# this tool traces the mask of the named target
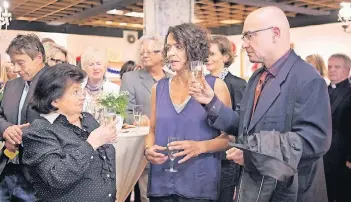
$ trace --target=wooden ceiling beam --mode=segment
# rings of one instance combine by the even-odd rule
[[[328,11],[323,11],[312,9],[294,6],[289,5],[282,3],[272,2],[268,1],[256,0],[225,0],[228,2],[236,3],[249,6],[263,7],[268,6],[274,6],[278,7],[284,11],[292,12],[297,13],[309,15],[320,16],[324,15],[328,15],[331,13]]]

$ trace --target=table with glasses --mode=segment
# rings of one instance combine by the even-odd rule
[[[146,166],[147,162],[144,156],[144,142],[145,137],[149,132],[149,127],[138,127],[140,128],[122,129],[118,134],[117,142],[113,144],[116,150],[116,175],[117,191],[116,202],[124,202],[128,195],[133,190],[134,186],[138,180]]]

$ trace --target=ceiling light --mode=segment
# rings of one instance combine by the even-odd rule
[[[109,25],[114,23],[111,21],[105,21],[105,24],[109,24]]]
[[[123,22],[122,23],[118,23],[120,24],[118,25],[125,26],[128,24]]]
[[[114,10],[110,10],[106,12],[107,14],[116,15],[123,15],[124,13],[124,11],[123,10],[119,10],[113,9]]]
[[[143,28],[143,25],[141,24],[131,24],[132,28],[133,27]]]
[[[226,20],[220,21],[220,23],[225,24],[237,24],[243,22],[240,20],[236,20],[232,19],[230,20]]]
[[[138,12],[131,12],[123,14],[126,16],[133,17],[144,18],[144,13]]]

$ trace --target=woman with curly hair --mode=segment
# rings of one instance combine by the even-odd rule
[[[227,136],[220,131],[210,127],[207,123],[205,110],[203,106],[197,102],[188,94],[189,84],[193,78],[190,71],[190,61],[206,61],[209,55],[209,33],[203,28],[193,24],[182,24],[172,27],[170,27],[166,36],[165,45],[165,56],[171,67],[177,73],[173,77],[162,79],[152,88],[151,104],[150,131],[146,138],[144,152],[147,159],[151,164],[149,175],[148,194],[151,202],[185,201],[200,202],[215,201],[218,199],[218,193],[220,174],[221,156],[218,151],[225,149],[228,144]],[[227,106],[231,106],[230,96],[225,83],[221,80],[207,74],[206,80]],[[177,151],[174,155],[175,159],[173,162],[165,155],[167,151]],[[169,169],[170,163],[174,166],[175,170]],[[170,138],[178,140],[170,143]]]

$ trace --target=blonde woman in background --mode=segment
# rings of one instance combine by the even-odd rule
[[[3,64],[1,65],[0,72],[0,89],[3,88],[3,87],[8,80],[11,80],[17,78],[17,74],[13,72],[14,68],[14,66],[12,62],[11,61],[10,57],[7,55],[5,55]]]
[[[45,51],[46,55],[46,63],[51,67],[57,64],[67,63],[72,65],[76,65],[76,63],[74,59],[71,55],[67,50],[67,49],[62,46],[58,45],[54,43],[45,43],[44,46]]]
[[[108,62],[107,53],[103,50],[96,48],[87,48],[81,57],[81,64],[82,68],[87,74],[87,79],[86,77],[82,85],[82,86],[86,94],[86,100],[85,104],[88,102],[95,102],[99,95],[103,92],[119,92],[119,86],[113,83],[106,78],[106,74]]]
[[[320,74],[326,81],[329,85],[330,82],[328,78],[327,77],[327,72],[326,68],[325,63],[321,55],[317,54],[313,54],[306,57],[306,61],[312,65],[314,67],[315,67]]]

